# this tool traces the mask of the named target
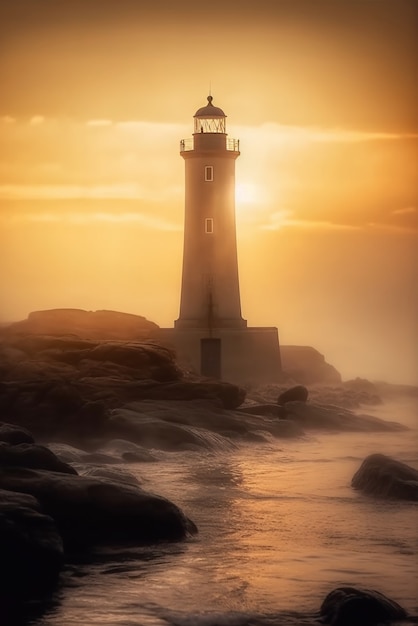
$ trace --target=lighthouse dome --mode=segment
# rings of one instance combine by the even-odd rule
[[[213,98],[210,94],[207,98],[208,104],[204,107],[199,108],[196,112],[194,116],[195,117],[207,118],[226,117],[224,111],[218,107],[215,107],[212,103]]]

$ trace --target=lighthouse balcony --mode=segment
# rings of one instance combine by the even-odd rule
[[[193,137],[180,140],[180,153],[189,152],[196,150],[224,150],[231,152],[239,153],[239,140],[227,137],[225,135],[217,133],[196,133]]]

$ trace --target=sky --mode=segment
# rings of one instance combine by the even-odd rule
[[[348,378],[355,376],[418,384],[418,97],[418,3],[413,0],[284,0],[179,2],[127,0],[7,0],[0,9],[0,322],[24,318],[33,310],[63,307],[119,310],[143,315],[163,326],[171,326],[178,315],[181,274],[184,198],[184,163],[179,154],[179,141],[192,135],[194,112],[205,103],[210,88],[216,105],[226,111],[228,136],[240,139],[241,154],[236,165],[236,212],[242,310],[250,325],[278,326],[282,344],[313,345]]]

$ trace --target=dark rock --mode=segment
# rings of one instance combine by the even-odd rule
[[[130,485],[134,487],[140,487],[140,481],[131,473],[121,469],[113,467],[87,466],[83,466],[77,465],[77,470],[80,476],[84,476],[91,477],[102,480],[105,482],[119,483],[123,485]]]
[[[307,388],[301,385],[298,385],[289,389],[288,389],[280,394],[277,401],[279,405],[283,405],[290,401],[295,401],[306,402],[308,398],[309,393]]]
[[[145,376],[139,374],[138,378],[145,378],[156,380],[172,380],[176,375],[176,369],[174,361],[171,359],[172,353],[168,348],[164,348],[155,344],[143,344],[136,342],[127,342],[123,343],[117,342],[103,342],[95,347],[89,353],[88,358],[93,361],[110,362],[140,371],[146,369]]]
[[[41,513],[39,502],[31,495],[9,491],[0,490],[0,577],[1,581],[0,594],[1,623],[6,625],[19,607],[21,601],[36,599],[50,591],[56,582],[63,563],[64,556],[62,540],[51,517]]]
[[[299,425],[286,420],[277,420],[276,416],[251,415],[244,412],[225,410],[217,400],[161,401],[152,401],[148,400],[131,403],[123,408],[112,411],[111,422],[115,424],[115,432],[124,432],[123,436],[141,445],[162,450],[188,449],[197,447],[210,450],[230,450],[237,447],[236,440],[247,441],[271,439],[271,435],[278,437],[299,437],[304,433]]]
[[[111,426],[113,426],[115,434],[125,437],[143,446],[167,451],[196,449],[201,447],[205,447],[205,442],[204,433],[200,434],[198,428],[191,428],[182,424],[171,423],[168,421],[152,418],[143,417],[132,411],[123,409],[115,411],[115,415],[111,419]]]
[[[58,442],[54,442],[52,443],[48,443],[48,448],[54,453],[57,458],[63,462],[68,464],[77,463],[86,463],[85,456],[89,454],[83,450],[64,443]]]
[[[19,427],[13,424],[4,423],[0,423],[0,442],[7,443],[11,445],[15,445],[23,443],[34,443],[34,439],[31,433],[23,427]]]
[[[407,619],[407,613],[400,605],[375,590],[358,589],[350,587],[342,587],[334,590],[327,595],[320,608],[321,622],[336,626],[373,626],[395,620]]]
[[[403,499],[407,500],[418,501],[418,471],[415,469],[403,463],[381,454],[374,454],[367,457],[353,477],[351,484],[353,488],[358,489],[369,495],[386,498]]]
[[[29,443],[24,443],[12,446],[5,443],[0,443],[0,467],[11,466],[25,467],[36,469],[41,469],[70,474],[78,474],[69,464],[63,462],[48,448],[40,445]]]
[[[142,385],[142,393],[138,395],[138,399],[177,400],[175,401],[203,399],[213,400],[220,400],[224,408],[229,409],[234,409],[240,406],[245,399],[246,391],[238,386],[231,383],[220,381],[205,381],[201,382],[183,381],[177,381],[159,385],[150,385],[146,383]]]
[[[129,485],[80,476],[15,467],[0,468],[0,488],[29,494],[37,498],[45,512],[53,518],[64,540],[65,545],[87,545],[115,542],[135,541],[143,543],[165,540],[181,540],[198,529],[172,502]]]

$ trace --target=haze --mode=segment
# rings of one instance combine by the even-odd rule
[[[0,6],[1,59],[0,152],[1,322],[24,318],[32,310],[60,307],[105,308],[141,314],[163,326],[172,324],[178,314],[182,249],[184,164],[179,155],[179,140],[192,134],[192,115],[206,100],[210,84],[215,103],[226,111],[229,136],[240,139],[241,155],[237,163],[237,226],[243,316],[253,325],[277,325],[283,344],[310,344],[321,350],[345,377],[360,376],[409,383],[418,382],[418,318],[417,67],[417,4],[412,0],[352,0],[346,3],[324,0],[189,3],[94,0],[15,0]]]

